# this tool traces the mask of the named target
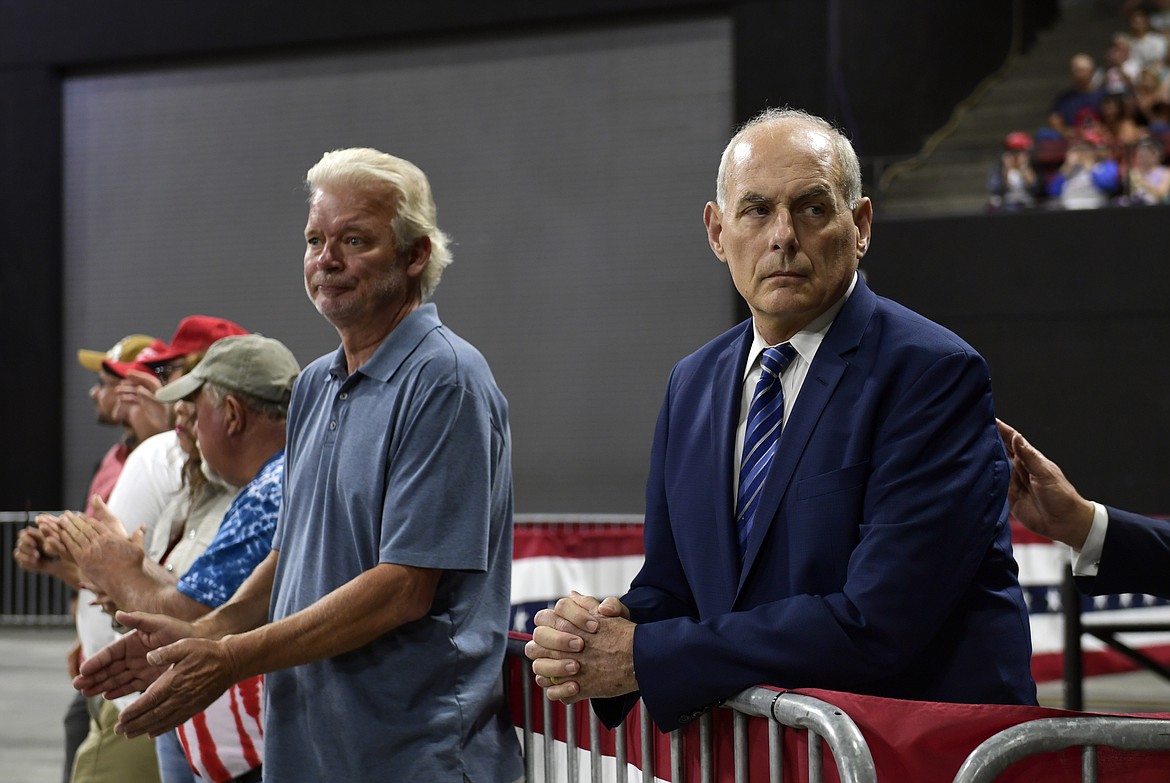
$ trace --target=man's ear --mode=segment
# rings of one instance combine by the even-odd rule
[[[857,259],[862,258],[868,250],[871,244],[871,232],[873,212],[872,203],[868,197],[863,197],[853,211],[853,219],[858,232],[856,243]]]
[[[409,277],[416,278],[421,276],[430,258],[432,246],[430,237],[424,235],[415,240],[407,252],[408,256],[406,271]]]
[[[223,397],[221,413],[227,433],[232,436],[240,435],[245,428],[248,411],[245,405],[235,396],[229,393]]]
[[[703,215],[704,222],[707,232],[709,244],[713,252],[721,262],[728,263],[722,247],[721,238],[723,216],[720,207],[712,201],[706,204]]]

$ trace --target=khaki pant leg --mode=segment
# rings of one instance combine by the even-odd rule
[[[119,715],[118,709],[113,703],[97,697],[101,704],[90,703],[90,731],[78,750],[74,760],[71,783],[160,783],[159,770],[153,739],[145,735],[130,740],[113,731]]]

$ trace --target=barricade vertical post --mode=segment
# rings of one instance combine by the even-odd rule
[[[749,751],[747,735],[747,716],[736,710],[733,714],[733,734],[734,778],[737,783],[749,783]]]
[[[646,706],[643,701],[639,701],[639,711],[641,731],[642,771],[643,783],[653,783],[654,773],[653,730],[653,724]]]
[[[675,783],[681,783],[684,779],[684,757],[683,738],[681,729],[670,732],[671,780]]]
[[[1082,763],[1082,783],[1098,783],[1097,747],[1094,745],[1086,745],[1082,747],[1081,759]]]
[[[783,770],[784,750],[781,724],[774,719],[768,718],[769,760],[769,775],[770,783],[783,783]]]
[[[523,745],[526,780],[535,780],[535,760],[533,750],[534,742],[532,702],[532,691],[533,683],[530,677],[523,676],[520,678],[523,697],[524,727]]]
[[[615,734],[616,750],[617,780],[621,783],[628,783],[629,777],[627,747],[626,748],[627,734],[625,723],[624,722],[617,727]]]
[[[552,774],[555,769],[553,721],[552,716],[553,708],[551,700],[544,696],[542,700],[542,711],[544,723],[543,749],[544,767],[544,780],[549,781],[553,780]]]
[[[700,783],[713,783],[714,775],[713,769],[714,761],[712,749],[712,726],[713,718],[710,711],[701,716],[699,725],[700,745]]]
[[[589,718],[590,740],[590,755],[591,783],[601,783],[602,779],[602,757],[600,748],[599,729],[599,720],[591,708],[588,711]]]
[[[573,705],[566,705],[562,706],[565,712],[566,738],[566,766],[568,783],[578,783],[579,775],[579,762],[577,750],[578,746],[576,727],[576,711]]]
[[[808,761],[809,783],[823,783],[823,769],[821,747],[821,738],[815,731],[807,730],[808,746]]]

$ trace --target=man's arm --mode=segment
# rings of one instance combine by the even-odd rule
[[[1064,543],[1078,550],[1082,548],[1092,526],[1094,509],[1092,503],[1081,496],[1067,479],[1059,467],[1031,445],[1021,434],[1004,422],[997,420],[997,426],[1013,467],[1008,496],[1012,515],[1027,528],[1041,535]]]
[[[152,650],[189,638],[218,639],[227,634],[247,632],[266,622],[274,574],[279,554],[274,550],[253,571],[228,602],[192,623],[159,615],[120,612],[115,618],[124,625],[139,630],[119,638],[82,663],[79,677],[74,680],[74,687],[90,696],[100,694],[113,698],[144,689],[164,672],[165,668],[145,660]],[[144,623],[149,632],[143,634]]]
[[[99,515],[108,515],[108,519],[100,520],[70,511],[64,513],[59,521],[60,539],[70,557],[82,571],[85,580],[122,611],[163,614],[186,620],[194,620],[209,611],[210,607],[183,594],[176,589],[174,577],[163,567],[144,557],[140,532],[129,540],[120,533],[121,526],[102,504],[98,504]]]
[[[255,620],[255,602],[240,593],[259,592],[255,572],[231,601],[195,623],[201,639],[188,639],[152,652],[147,659],[154,665],[173,665],[141,697],[123,711],[116,730],[131,737],[146,733],[155,736],[175,727],[204,708],[233,683],[255,675],[331,657],[353,650],[400,626],[424,616],[430,608],[441,571],[382,563],[348,582],[305,609],[281,620],[241,633],[241,627]],[[270,596],[275,562],[272,558],[260,566],[267,571],[267,592]],[[269,603],[264,599],[264,618]]]

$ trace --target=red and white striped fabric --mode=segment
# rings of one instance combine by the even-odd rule
[[[263,753],[263,676],[259,675],[235,684],[203,712],[198,714],[178,728],[178,736],[192,768],[200,778],[217,783],[225,783],[261,765]]]

